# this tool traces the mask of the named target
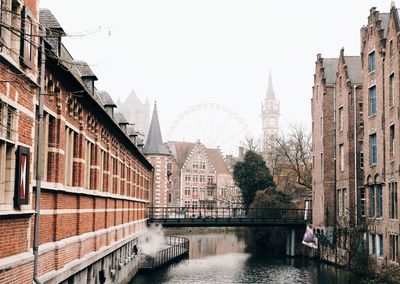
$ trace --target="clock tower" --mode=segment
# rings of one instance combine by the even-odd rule
[[[269,74],[269,79],[268,86],[265,98],[262,104],[261,114],[262,120],[262,147],[263,151],[267,151],[267,143],[270,137],[270,136],[274,135],[279,134],[279,123],[280,109],[279,102],[276,98],[273,89],[271,71]]]

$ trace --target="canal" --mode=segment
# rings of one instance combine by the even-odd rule
[[[246,246],[240,230],[222,229],[188,229],[177,231],[167,231],[166,234],[176,234],[189,238],[190,242],[189,257],[148,274],[140,274],[135,276],[129,284],[169,283],[264,283],[354,283],[351,275],[347,272],[328,265],[309,260],[273,257],[246,252]]]

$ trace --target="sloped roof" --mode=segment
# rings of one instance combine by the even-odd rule
[[[104,91],[98,91],[98,95],[99,95],[103,103],[103,106],[111,106],[116,107],[116,105],[112,99],[108,92]]]
[[[155,103],[152,118],[149,130],[147,137],[146,143],[144,147],[144,154],[161,155],[169,155],[169,151],[168,150],[165,146],[162,139],[161,131],[159,122],[157,109],[157,105]]]
[[[351,83],[356,84],[362,84],[363,81],[362,76],[362,70],[361,57],[359,56],[345,56],[345,61],[347,68],[347,72]]]
[[[60,34],[57,35],[65,35],[64,31],[62,27],[58,21],[49,9],[43,8],[44,9],[40,9],[39,16],[39,18],[40,24],[52,30],[57,30]]]
[[[223,159],[223,157],[219,149],[206,148],[206,153],[209,160],[218,174],[229,174],[229,171]]]
[[[266,97],[269,98],[275,98],[274,89],[273,90],[272,77],[271,72],[269,72],[269,78],[267,90]]]
[[[330,84],[334,84],[336,81],[336,74],[338,66],[338,58],[323,58],[324,76],[325,80],[326,78],[326,83]]]
[[[125,117],[121,112],[117,111],[114,114],[115,119],[116,119],[119,124],[129,124],[128,120]]]
[[[195,145],[195,143],[187,142],[182,142],[170,141],[169,143],[168,141],[168,146],[171,152],[175,159],[179,169],[181,169],[186,161],[193,148]]]
[[[90,67],[87,63],[87,62],[80,60],[75,60],[75,65],[77,68],[82,78],[83,77],[91,77],[95,80],[99,80],[98,79]]]

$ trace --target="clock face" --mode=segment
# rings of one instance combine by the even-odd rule
[[[274,118],[270,118],[269,120],[269,124],[268,122],[269,126],[275,126],[276,122],[276,119]]]

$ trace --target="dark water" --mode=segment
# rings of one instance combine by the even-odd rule
[[[157,270],[149,274],[135,276],[130,284],[173,283],[292,283],[355,283],[347,272],[327,265],[308,260],[259,256],[245,252],[245,245],[239,234],[234,231],[221,230],[208,232],[202,231],[194,231],[184,234],[182,233],[178,234],[189,238],[190,242],[190,249],[189,258],[180,261],[167,267]]]

